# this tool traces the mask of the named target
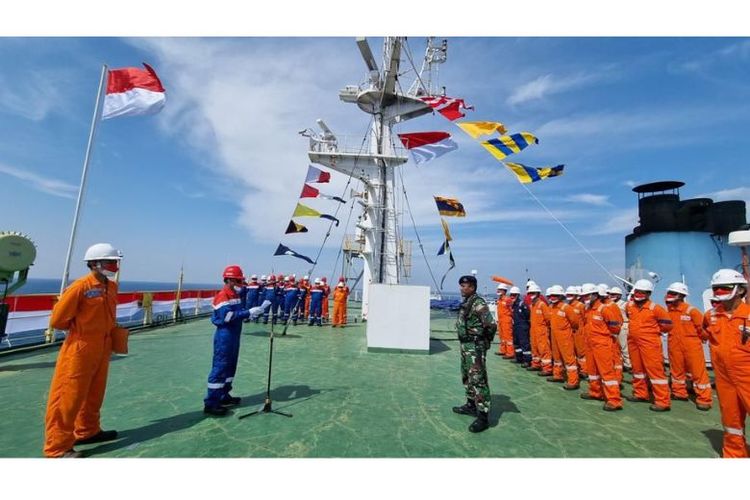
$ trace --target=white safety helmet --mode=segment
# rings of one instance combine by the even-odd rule
[[[547,289],[547,295],[559,295],[561,296],[566,294],[561,285],[554,285]]]
[[[531,284],[527,284],[527,293],[540,293],[541,295],[541,289],[536,283],[532,282],[529,283]]]
[[[86,251],[83,259],[85,262],[101,260],[122,260],[122,253],[118,250],[108,243],[98,243],[89,247]]]
[[[568,295],[578,295],[578,291],[576,286],[571,286],[573,285],[566,287],[565,294]]]
[[[737,271],[732,269],[721,269],[712,275],[711,286],[746,285],[747,287],[748,283],[745,277]]]
[[[624,294],[623,293],[622,289],[616,286],[609,289],[609,295],[618,295],[622,296]]]
[[[509,294],[512,295],[518,295],[520,294],[520,290],[518,287],[514,286],[510,288]]]
[[[747,289],[748,283],[746,278],[740,273],[732,269],[721,269],[712,276],[711,283],[714,296],[712,300],[721,301],[721,302],[731,300],[735,297],[740,286]],[[731,292],[724,288],[731,287]]]
[[[598,286],[592,283],[585,283],[581,286],[580,295],[587,295],[595,293],[598,294]]]
[[[304,275],[302,279],[306,281],[309,280],[309,276],[308,275]]]
[[[345,288],[343,287],[345,286],[343,282],[339,282],[337,285],[337,287],[341,288]]]
[[[497,290],[506,290],[506,292],[509,288],[509,286],[508,285],[504,283],[501,283],[497,285]]]
[[[262,275],[260,279],[262,281],[267,281],[267,279],[268,279],[266,275]]]
[[[535,281],[531,280],[528,280],[526,284],[526,287],[527,293],[531,287],[534,286],[538,288],[538,286]],[[540,290],[539,290],[540,292],[542,291]]]
[[[317,278],[314,280],[314,284],[319,285],[321,282],[319,278]]]
[[[578,296],[582,295],[582,286],[575,286],[576,292]]]
[[[259,278],[258,277],[256,274],[252,274],[254,275],[251,275],[250,279],[254,281],[255,281]]]
[[[597,285],[598,291],[599,296],[603,297],[607,297],[609,292],[609,287],[607,284],[601,283]]]
[[[652,282],[646,279],[640,279],[635,282],[633,287],[633,291],[653,292],[654,286]]]
[[[685,296],[689,296],[687,285],[681,282],[675,282],[670,284],[666,291],[684,295]]]

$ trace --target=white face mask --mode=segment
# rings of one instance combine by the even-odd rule
[[[233,288],[238,293],[242,291],[244,287],[235,285]]]
[[[723,302],[732,300],[736,296],[739,286],[735,285],[730,293],[723,291],[719,291],[718,295],[715,290],[713,293],[715,300]]]
[[[109,279],[114,279],[118,273],[110,271],[102,269],[100,270],[101,274],[102,274]]]

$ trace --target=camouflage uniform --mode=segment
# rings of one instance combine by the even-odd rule
[[[483,329],[488,329],[495,333],[497,327],[485,300],[476,294],[463,300],[459,310],[456,325],[460,345],[462,382],[466,390],[467,400],[474,401],[479,412],[489,414],[491,402],[486,367],[486,354],[491,342],[483,337]],[[466,313],[464,312],[469,305],[472,309]]]

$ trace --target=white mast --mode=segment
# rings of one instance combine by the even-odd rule
[[[356,103],[361,110],[373,116],[368,149],[359,150],[342,144],[321,119],[317,121],[323,132],[322,136],[311,135],[309,157],[311,161],[361,180],[365,186],[364,209],[358,227],[364,242],[361,254],[364,262],[362,315],[366,320],[368,311],[368,288],[370,283],[385,284],[400,284],[398,257],[400,247],[397,237],[395,194],[395,168],[407,162],[408,158],[405,149],[393,147],[392,129],[395,124],[430,113],[432,109],[416,97],[429,94],[432,90],[422,78],[423,73],[431,83],[430,73],[434,65],[445,60],[445,41],[440,48],[435,48],[430,38],[421,73],[408,91],[404,94],[397,86],[401,60],[401,54],[405,39],[401,37],[389,37],[384,40],[383,69],[379,70],[366,38],[357,38],[356,42],[368,69],[368,81],[363,85],[346,87],[338,93],[344,102]]]

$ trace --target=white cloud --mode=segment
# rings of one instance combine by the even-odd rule
[[[571,195],[565,198],[567,202],[568,201],[593,205],[596,206],[608,206],[612,204],[608,200],[610,196],[603,195],[599,195],[587,193],[580,193],[582,194]]]
[[[591,230],[588,234],[592,235],[629,234],[638,224],[638,218],[637,209],[633,208],[627,209],[612,213],[605,221]]]
[[[750,187],[745,186],[741,187],[726,189],[700,195],[697,197],[706,197],[711,198],[715,201],[744,200],[750,204]]]
[[[0,163],[0,172],[11,176],[22,181],[38,191],[44,192],[55,196],[72,199],[75,199],[79,187],[56,179],[45,177],[25,169],[20,169],[6,165]]]
[[[65,86],[60,84],[64,78],[62,74],[55,74],[51,72],[22,72],[12,77],[0,74],[0,111],[16,114],[33,121],[42,121],[52,110],[64,108],[65,104],[63,94]]]
[[[584,86],[611,77],[611,70],[605,70],[597,72],[582,72],[574,75],[564,76],[549,74],[542,75],[533,80],[523,84],[516,88],[508,98],[506,102],[510,105],[516,105],[529,101],[542,99],[547,96],[560,93]]]

